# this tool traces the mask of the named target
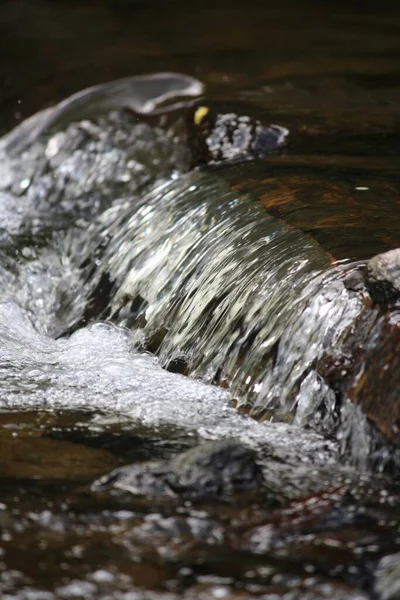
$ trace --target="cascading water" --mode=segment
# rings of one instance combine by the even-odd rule
[[[253,199],[233,194],[221,178],[193,171],[175,181],[165,181],[158,184],[138,201],[127,200],[117,211],[115,206],[80,237],[72,235],[67,253],[68,257],[90,258],[107,235],[109,241],[103,255],[97,258],[97,267],[87,281],[86,294],[93,292],[101,279],[107,277],[110,282],[109,301],[100,317],[109,318],[123,326],[141,323],[146,338],[150,340],[163,333],[158,353],[163,363],[167,364],[176,359],[184,359],[189,374],[210,381],[228,381],[239,402],[255,402],[258,408],[270,408],[287,415],[290,411],[288,404],[295,387],[316,359],[339,338],[360,311],[361,302],[358,296],[347,291],[340,279],[343,275],[340,269],[330,269],[329,259],[312,239],[272,217]],[[71,298],[70,325],[81,318],[82,300]],[[89,263],[87,270],[93,272],[93,265]]]
[[[268,214],[261,204],[249,196],[235,194],[219,175],[195,170],[185,174],[191,159],[186,146],[187,133],[179,116],[169,121],[168,129],[137,123],[134,115],[120,111],[104,114],[104,109],[121,105],[136,86],[139,103],[158,105],[149,94],[158,91],[160,101],[174,94],[163,91],[168,75],[150,81],[148,91],[146,78],[128,80],[82,92],[52,110],[37,114],[2,140],[4,207],[18,196],[24,216],[7,231],[19,245],[21,236],[34,236],[33,242],[51,246],[38,257],[37,249],[25,248],[24,266],[16,271],[10,293],[5,287],[4,299],[18,298],[19,303],[31,312],[37,327],[59,336],[92,319],[107,319],[122,327],[140,327],[144,346],[156,350],[164,366],[178,361],[184,364],[186,373],[207,382],[228,384],[237,401],[276,419],[294,419],[298,425],[312,424],[332,434],[336,407],[332,394],[310,370],[327,349],[337,344],[362,309],[362,295],[348,290],[342,281],[352,266],[332,266],[329,258],[313,239]],[[228,144],[226,118],[209,143],[213,149],[218,138],[218,151],[235,155],[239,138],[233,133],[233,153]],[[83,121],[59,131],[80,110],[99,116],[96,122]],[[286,134],[278,128],[265,129],[256,129],[279,145]],[[180,82],[181,93],[196,94],[202,87],[189,78]],[[31,279],[50,294],[51,300],[38,297]],[[45,274],[50,267],[54,273],[50,291]],[[236,123],[240,131],[249,126],[239,119]],[[321,406],[326,417],[321,424]]]
[[[329,257],[313,239],[269,214],[253,197],[234,193],[218,173],[192,170],[182,116],[154,125],[137,121],[137,116],[120,110],[94,117],[116,88],[100,86],[100,104],[96,102],[98,87],[33,118],[0,142],[1,162],[0,201],[4,214],[1,251],[0,356],[0,404],[2,411],[26,411],[25,421],[15,427],[17,435],[35,438],[31,443],[33,461],[42,443],[61,439],[69,450],[83,441],[89,447],[105,439],[111,451],[99,456],[83,479],[85,484],[129,458],[112,456],[112,427],[129,440],[129,449],[147,436],[153,436],[146,459],[161,454],[166,439],[176,439],[175,452],[204,439],[235,438],[256,450],[268,495],[232,519],[233,506],[227,505],[217,516],[180,505],[178,512],[160,505],[158,514],[147,515],[139,501],[131,512],[102,507],[100,519],[93,506],[93,496],[79,496],[64,471],[64,486],[73,498],[60,501],[60,491],[40,481],[35,491],[40,498],[53,493],[59,514],[29,511],[22,524],[13,522],[13,488],[3,473],[7,534],[11,540],[20,530],[45,532],[45,544],[66,547],[66,557],[91,556],[90,578],[59,584],[54,593],[35,590],[39,597],[112,597],[102,590],[109,571],[101,571],[103,549],[97,550],[97,537],[114,550],[142,560],[140,543],[166,535],[170,544],[161,560],[181,561],[181,549],[172,547],[175,539],[227,548],[247,564],[244,581],[269,552],[274,557],[297,556],[296,540],[310,546],[345,549],[352,555],[342,570],[344,579],[336,587],[338,571],[322,568],[309,582],[314,560],[285,577],[285,591],[294,586],[316,589],[317,598],[365,598],[354,594],[347,582],[370,573],[384,554],[398,552],[398,539],[386,540],[398,502],[398,490],[386,491],[387,481],[360,475],[339,463],[337,443],[303,427],[307,424],[330,435],[338,429],[338,410],[335,393],[320,376],[315,364],[332,348],[339,349],[366,304],[364,290],[354,290],[344,281],[357,266],[332,264]],[[155,106],[176,93],[177,76],[163,77],[144,86],[135,109]],[[30,583],[12,570],[1,590],[26,589],[21,598],[30,598]],[[367,514],[373,524],[361,543],[346,540],[347,527],[362,527]],[[21,480],[42,476],[28,455],[20,458]],[[232,397],[258,414],[268,415],[272,420],[260,423],[230,406]],[[29,425],[31,412],[39,410],[39,419],[55,419],[55,426]],[[360,423],[357,440],[363,439],[360,455],[370,443],[370,431]],[[181,363],[188,377],[165,371],[159,364]],[[131,588],[120,569],[112,582],[117,591]],[[69,123],[71,116],[79,118],[82,108],[94,109],[93,120]],[[181,92],[197,93],[202,87],[183,77]],[[132,82],[125,81],[117,86],[122,95],[111,108],[118,108]],[[90,503],[90,523],[80,521],[83,503]],[[347,410],[345,426],[359,417]],[[253,576],[264,585],[265,569]],[[145,351],[156,350],[159,360]],[[388,576],[382,561],[382,578]],[[284,562],[277,573],[288,569]],[[161,544],[158,559],[166,548]],[[134,80],[139,86],[148,80]]]
[[[2,206],[19,204],[18,218],[6,228],[10,258],[4,264],[2,298],[5,321],[3,339],[13,343],[4,349],[5,374],[14,365],[6,378],[17,388],[8,387],[2,401],[7,408],[14,405],[21,386],[17,371],[33,376],[25,385],[32,393],[23,397],[28,405],[85,406],[80,394],[62,403],[57,386],[61,375],[70,368],[60,354],[66,340],[52,341],[26,334],[42,358],[20,363],[17,349],[23,347],[22,332],[29,322],[14,306],[15,301],[25,311],[41,336],[74,330],[88,318],[112,320],[117,326],[138,328],[134,343],[146,347],[151,339],[158,339],[160,361],[166,364],[184,357],[188,373],[207,382],[227,380],[241,402],[252,400],[272,367],[273,352],[295,311],[301,314],[308,302],[308,288],[324,277],[330,260],[312,239],[269,215],[254,199],[234,195],[220,177],[196,171],[184,174],[189,161],[181,119],[174,120],[168,130],[138,122],[133,114],[119,111],[99,116],[96,122],[85,121],[69,125],[66,130],[48,134],[48,128],[58,129],[78,108],[97,111],[105,101],[106,108],[120,102],[113,84],[79,94],[50,111],[39,113],[3,139],[0,148],[3,153]],[[111,401],[106,394],[94,403],[99,409],[117,405],[134,415],[136,409],[128,399]],[[227,393],[211,388],[201,388],[215,403],[212,420],[218,423],[218,398],[228,398]],[[164,78],[151,80],[164,100]],[[125,79],[119,84],[124,98],[132,83]],[[275,126],[269,136],[280,144],[281,131]],[[188,94],[201,88],[188,78]],[[10,329],[9,322],[23,319],[23,325]],[[151,399],[146,413],[158,414]],[[146,80],[132,78],[139,91]],[[169,417],[166,407],[164,418],[178,423],[177,416]],[[52,356],[51,365],[45,366],[47,356]],[[88,408],[95,402],[87,396]],[[71,398],[67,387],[64,398]],[[83,371],[91,373],[88,363]],[[150,102],[146,88],[145,101]]]

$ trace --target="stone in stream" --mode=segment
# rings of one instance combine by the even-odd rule
[[[365,275],[367,288],[374,302],[379,303],[385,303],[400,299],[400,248],[398,248],[375,256],[369,260],[366,266],[366,271]]]
[[[317,364],[317,370],[335,393],[340,407],[341,418],[340,437],[343,453],[352,457],[353,461],[364,467],[400,474],[400,332],[398,311],[395,307],[387,313],[378,305],[372,307],[366,306],[347,333],[340,347],[336,349],[332,348]]]
[[[312,393],[319,382],[319,406],[332,406],[330,420],[333,424],[330,434],[334,431],[340,442],[342,456],[364,469],[371,469],[376,472],[385,472],[398,477],[400,473],[400,312],[397,301],[400,297],[400,247],[375,256],[368,261],[365,268],[352,271],[343,281],[346,288],[363,298],[363,308],[345,329],[337,344],[331,345],[315,363],[316,370],[308,374],[301,384],[300,389],[305,388],[305,397],[310,396],[310,391],[305,384],[309,378],[313,383]],[[313,413],[310,424],[321,431]],[[301,406],[301,392],[297,398]]]
[[[208,104],[198,104],[187,114],[188,143],[191,153],[191,159],[192,165],[205,164],[213,165],[246,159],[270,152],[283,144],[289,132],[286,128],[276,125],[265,126],[260,121],[252,119],[246,115],[239,115],[234,112],[223,112]]]
[[[255,452],[234,439],[204,443],[178,455],[170,460],[162,461],[154,461],[131,465],[116,469],[92,484],[92,491],[102,491],[113,487],[138,495],[163,496],[176,496],[193,499],[224,499],[233,494],[247,490],[255,490],[261,486],[263,480],[261,467],[257,464]]]

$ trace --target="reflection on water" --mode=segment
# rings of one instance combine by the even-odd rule
[[[260,166],[250,185],[258,189],[261,180],[261,196],[275,190],[275,180],[287,191],[288,208],[281,207],[283,215],[296,226],[307,226],[321,243],[338,258],[363,258],[400,244],[400,236],[397,224],[399,179],[397,160],[399,152],[399,15],[392,2],[385,1],[368,8],[357,2],[328,5],[315,1],[255,3],[249,11],[240,0],[216,5],[209,1],[191,6],[178,1],[123,2],[99,1],[71,5],[64,2],[25,2],[21,0],[1,3],[0,22],[3,52],[0,58],[0,126],[3,132],[21,119],[89,85],[132,74],[170,70],[190,73],[205,82],[209,95],[231,104],[237,100],[246,101],[264,122],[276,121],[291,131],[291,142],[284,156]],[[247,171],[242,178],[249,180]]]
[[[45,144],[7,181],[5,163],[0,164],[1,200],[1,404],[0,592],[5,599],[108,598],[135,600],[143,598],[284,598],[291,600],[397,598],[400,538],[398,485],[338,465],[336,444],[286,424],[256,423],[229,406],[229,392],[167,372],[142,349],[150,346],[172,370],[186,370],[223,384],[230,380],[240,403],[249,389],[257,407],[296,409],[295,423],[321,425],[313,408],[325,392],[310,366],[340,335],[360,310],[360,297],[341,284],[346,267],[329,268],[331,259],[363,259],[399,244],[399,9],[394,3],[336,3],[330,6],[317,2],[221,3],[203,2],[201,7],[178,1],[88,1],[84,3],[15,0],[0,5],[0,127],[4,132],[22,119],[89,85],[128,75],[166,70],[185,72],[201,79],[222,110],[241,110],[265,123],[275,122],[291,130],[289,143],[281,153],[248,164],[219,167],[217,174],[192,173],[176,180],[186,161],[180,138],[125,116],[117,125],[123,152],[116,152],[113,135],[101,137],[108,124],[88,127],[47,164],[42,161]],[[94,478],[123,464],[170,456],[208,437],[237,437],[259,449],[268,487],[267,498],[199,505],[115,495],[100,497],[88,490]],[[111,325],[79,326],[97,316],[113,318],[119,325],[145,328],[135,334]],[[72,152],[91,136],[98,137],[94,161]],[[320,428],[332,432],[335,415],[328,411]],[[102,183],[77,176],[86,171],[103,173]],[[101,167],[95,160],[109,145],[114,147]],[[78,329],[68,338],[53,339],[68,327]],[[77,228],[66,241],[63,232],[78,218]],[[158,182],[143,195],[139,187],[153,183]]]

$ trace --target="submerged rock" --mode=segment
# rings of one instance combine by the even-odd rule
[[[168,461],[155,461],[127,466],[115,470],[95,482],[92,486],[92,491],[101,491],[114,487],[137,495],[164,496],[178,496],[194,499],[223,499],[235,493],[260,487],[263,481],[261,468],[256,461],[256,453],[235,440],[225,440],[214,442],[208,442],[187,451]]]

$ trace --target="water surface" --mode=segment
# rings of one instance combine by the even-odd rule
[[[113,325],[88,325],[67,338],[54,339],[56,324],[51,319],[61,300],[56,292],[61,281],[79,295],[74,268],[62,262],[54,223],[41,219],[33,236],[2,237],[1,373],[0,460],[1,496],[0,592],[5,599],[54,600],[58,598],[155,598],[170,600],[178,598],[357,599],[398,597],[400,534],[398,484],[367,475],[354,479],[354,471],[338,464],[336,443],[283,424],[269,428],[233,411],[226,391],[162,370],[155,358],[143,353],[143,338]],[[399,169],[400,11],[396,3],[322,2],[204,2],[198,5],[177,1],[105,1],[69,2],[12,0],[0,5],[0,128],[3,133],[28,116],[89,85],[129,75],[168,70],[191,74],[206,83],[206,94],[226,110],[241,110],[267,123],[277,123],[291,130],[288,145],[276,154],[254,162],[220,168],[219,173],[236,192],[252,192],[272,215],[293,226],[291,252],[321,244],[311,265],[323,270],[330,258],[362,259],[400,245]],[[91,494],[88,487],[95,478],[122,464],[166,457],[215,435],[238,436],[270,448],[263,460],[271,475],[271,497],[221,505],[189,506],[184,503]],[[18,208],[11,201],[4,215],[7,230],[19,230]],[[179,332],[166,344],[165,358],[179,338]],[[70,226],[60,219],[58,230]],[[291,369],[281,371],[283,381]]]

